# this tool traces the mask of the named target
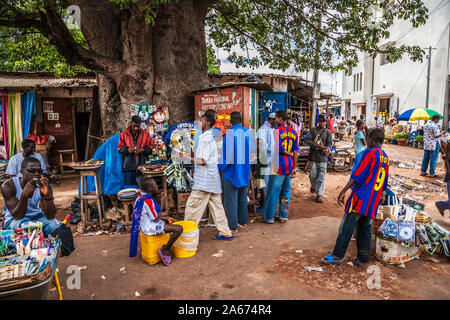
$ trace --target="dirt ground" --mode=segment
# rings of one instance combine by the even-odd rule
[[[175,259],[170,268],[160,264],[149,266],[139,257],[132,259],[128,258],[130,234],[87,236],[76,236],[75,241],[76,250],[68,257],[61,258],[59,262],[59,275],[64,299],[259,299],[450,299],[450,264],[447,258],[422,254],[420,258],[406,263],[404,268],[384,264],[372,258],[369,264],[379,266],[381,273],[381,289],[368,289],[367,283],[371,275],[365,268],[350,265],[351,258],[356,254],[355,241],[351,242],[344,264],[338,265],[325,265],[319,259],[332,251],[344,208],[337,206],[337,195],[348,180],[349,173],[328,172],[326,179],[326,185],[323,205],[316,203],[309,192],[310,184],[307,174],[300,172],[293,182],[289,219],[288,223],[268,225],[253,220],[246,229],[241,229],[233,242],[215,241],[210,239],[215,233],[215,228],[206,226],[200,228],[200,239],[197,254],[191,258]],[[423,150],[386,144],[385,149],[392,162],[390,176],[404,177],[409,185],[416,186],[408,194],[422,200],[425,204],[425,210],[442,226],[450,230],[449,212],[442,218],[434,205],[434,201],[447,199],[445,185],[437,180],[420,176],[420,169],[410,169],[420,164]],[[64,178],[61,185],[55,188],[58,217],[63,218],[70,210],[70,202],[77,193],[78,177]],[[67,278],[72,275],[66,272],[70,265],[85,267],[81,274],[81,289],[67,289]],[[304,267],[322,267],[323,271],[307,271]],[[49,299],[57,299],[56,291],[52,289],[49,294]],[[443,177],[442,160],[436,173]],[[222,250],[222,256],[218,257],[212,255]],[[411,168],[402,168],[404,162]],[[371,250],[375,251],[375,240]]]

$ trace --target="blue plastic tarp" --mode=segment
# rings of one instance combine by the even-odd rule
[[[118,152],[118,148],[120,133],[118,133],[102,144],[97,150],[94,155],[93,160],[100,160],[106,162],[100,169],[100,178],[103,194],[108,195],[117,194],[124,186],[124,175],[122,171],[122,155]],[[94,191],[95,189],[94,177],[87,177],[87,191]],[[80,193],[80,186],[79,188],[79,195]]]

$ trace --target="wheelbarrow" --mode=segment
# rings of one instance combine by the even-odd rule
[[[0,300],[47,300],[49,288],[52,280],[55,280],[59,295],[61,301],[62,297],[60,292],[59,281],[56,274],[55,274],[61,252],[61,245],[59,245],[58,250],[56,257],[51,266],[51,272],[48,277],[44,280],[38,283],[34,284],[30,286],[13,289],[6,291],[0,292]],[[1,282],[0,284],[0,291],[1,289]]]

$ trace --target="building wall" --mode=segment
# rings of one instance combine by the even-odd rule
[[[41,96],[43,97],[60,98],[92,98],[94,95],[94,88],[45,88]]]
[[[429,101],[428,107],[444,114],[445,85],[448,73],[448,63],[449,33],[450,1],[426,0],[424,2],[428,9],[430,15],[426,24],[416,29],[412,29],[411,23],[403,21],[396,22],[390,29],[390,38],[385,42],[395,41],[395,46],[408,45],[415,45],[425,48],[431,46],[438,50],[432,50]],[[391,94],[398,97],[399,114],[414,107],[425,107],[427,79],[427,66],[428,62],[426,58],[421,62],[414,62],[406,55],[400,60],[394,63],[381,64],[381,57],[379,54],[375,59],[374,86],[374,95]]]
[[[353,92],[353,77],[343,74],[342,94],[343,100],[350,101],[352,105],[360,102],[366,102],[366,122],[370,126],[375,124],[374,118],[377,114],[379,102],[378,97],[397,99],[398,112],[401,113],[409,109],[419,107],[425,107],[427,78],[427,60],[425,56],[422,62],[414,62],[405,54],[402,59],[394,63],[381,64],[381,55],[377,55],[374,60],[368,56],[361,53],[359,57],[359,62],[357,67],[353,69],[353,73],[363,71],[363,92]],[[428,107],[435,110],[444,115],[446,111],[444,109],[447,78],[449,74],[449,66],[450,62],[449,49],[450,35],[449,31],[450,13],[450,0],[423,0],[428,10],[429,17],[426,24],[415,29],[409,21],[396,21],[390,29],[390,37],[379,43],[380,47],[391,42],[397,47],[403,45],[418,46],[425,48],[431,46],[437,49],[432,50],[430,80],[429,102]]]

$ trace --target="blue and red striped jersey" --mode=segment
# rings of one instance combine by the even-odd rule
[[[389,160],[385,152],[379,147],[374,147],[376,148],[366,149],[363,153],[359,165],[351,176],[351,177],[356,183],[352,192],[346,203],[345,212],[349,213],[353,211],[362,215],[375,219],[382,193],[387,188],[389,165]]]
[[[274,155],[278,154],[279,156],[274,159],[273,164],[273,173],[281,175],[286,175],[290,174],[293,170],[294,162],[294,158],[281,154],[282,151],[291,152],[299,150],[299,146],[298,137],[296,133],[292,128],[284,126],[280,126],[275,129],[275,150]],[[278,153],[276,152],[278,149]]]

